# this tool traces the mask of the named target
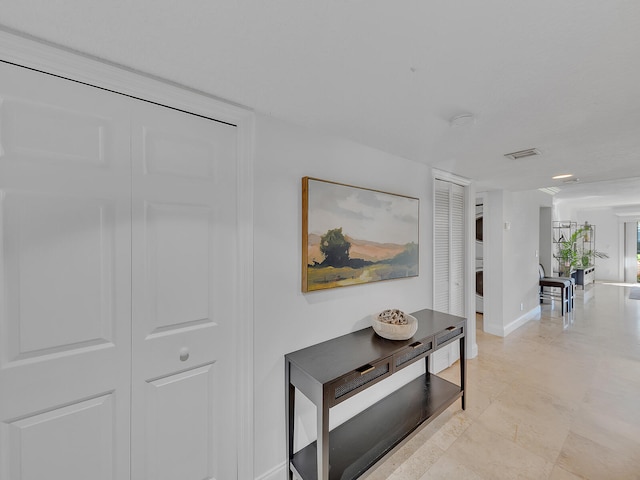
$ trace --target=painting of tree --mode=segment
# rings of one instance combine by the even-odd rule
[[[409,277],[418,276],[419,254],[418,229],[419,199],[307,177],[303,177],[302,288],[303,292]]]
[[[334,267],[343,267],[349,265],[349,251],[351,246],[350,242],[347,241],[342,233],[342,228],[337,228],[326,231],[328,232],[320,238],[320,250],[325,257],[323,265]]]

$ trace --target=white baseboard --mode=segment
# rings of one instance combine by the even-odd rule
[[[485,321],[484,326],[484,332],[501,337],[505,337],[529,321],[537,317],[541,314],[541,307],[538,306],[530,311],[519,317],[505,326],[489,324]]]
[[[532,319],[539,317],[542,307],[538,306],[518,318],[504,327],[504,332],[502,336],[506,337],[508,335]]]
[[[485,319],[483,327],[483,331],[492,335],[504,337],[504,329],[501,325],[497,325],[491,324],[486,320]]]
[[[255,480],[283,480],[287,479],[286,462],[284,462],[256,478]]]

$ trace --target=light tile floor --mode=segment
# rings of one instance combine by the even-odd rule
[[[564,480],[577,479],[640,479],[640,300],[628,299],[630,288],[604,284],[597,284],[578,291],[574,311],[563,319],[558,306],[543,305],[540,319],[529,322],[505,338],[482,333],[482,316],[478,316],[477,328],[478,357],[468,361],[468,385],[467,410],[461,411],[459,400],[368,476],[372,480],[408,480],[453,479],[457,480],[540,479]],[[459,379],[459,366],[456,364],[439,375],[454,382]]]

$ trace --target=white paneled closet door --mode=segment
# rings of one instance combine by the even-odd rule
[[[237,239],[236,127],[0,62],[0,255],[0,480],[184,480],[229,479],[237,477],[235,339],[237,276],[235,264]]]
[[[0,480],[117,480],[129,478],[129,435],[131,344],[131,265],[130,158],[129,125],[124,98],[82,85],[0,63],[0,308]]]
[[[434,310],[465,317],[465,187],[448,181],[437,179],[434,182]],[[458,343],[456,343],[447,349],[443,349],[434,354],[432,364],[433,371],[440,371],[455,362],[459,357]]]
[[[235,266],[237,238],[236,213],[236,127],[146,103],[135,104],[133,116],[133,366],[132,479],[165,480],[236,479],[236,379],[234,351],[235,339],[234,332],[236,279]]]

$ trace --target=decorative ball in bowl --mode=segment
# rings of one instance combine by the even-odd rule
[[[388,309],[376,315],[372,315],[372,326],[376,334],[384,338],[392,340],[406,340],[412,337],[416,332],[418,327],[418,323],[416,318],[397,309]]]

